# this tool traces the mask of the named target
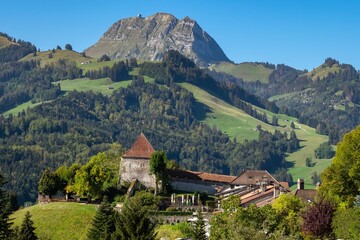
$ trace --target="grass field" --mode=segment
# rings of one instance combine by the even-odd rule
[[[302,124],[299,124],[295,118],[280,114],[274,114],[268,111],[256,107],[257,111],[264,112],[268,115],[269,122],[274,115],[278,118],[279,126],[277,127],[264,123],[248,115],[241,110],[236,108],[229,104],[209,94],[203,90],[193,85],[186,83],[182,83],[181,85],[193,93],[197,100],[209,107],[210,111],[202,121],[212,126],[215,125],[220,129],[232,137],[236,137],[239,142],[245,139],[258,139],[258,132],[255,130],[257,125],[261,125],[263,129],[273,132],[277,129],[282,132],[286,131],[290,133],[292,129],[290,126],[291,121],[294,121],[296,126],[295,131],[298,137],[301,141],[300,143],[301,149],[295,153],[289,154],[286,158],[290,165],[289,170],[295,182],[299,178],[303,178],[307,188],[313,188],[311,177],[313,172],[316,171],[319,175],[331,162],[331,160],[325,159],[315,159],[314,150],[322,143],[328,141],[328,136],[316,134],[315,129]],[[305,167],[305,161],[307,157],[312,158],[314,165],[313,167]]]
[[[97,79],[93,80],[86,78],[78,78],[80,79],[66,80],[61,81],[57,82],[54,82],[54,84],[60,84],[61,90],[64,91],[71,91],[75,90],[80,91],[89,91],[100,92],[106,95],[110,95],[113,91],[115,89],[121,88],[122,87],[126,87],[130,84],[132,80],[128,80],[119,82],[113,82],[108,78]]]
[[[10,114],[16,114],[22,111],[27,109],[28,108],[32,108],[36,106],[42,104],[40,103],[32,103],[31,100],[29,101],[19,105],[12,109],[3,113],[4,116],[8,116]]]
[[[13,42],[8,40],[6,37],[0,36],[0,49],[1,49],[13,44],[17,44]]]
[[[304,93],[310,90],[311,90],[311,88],[307,88],[307,89],[301,91],[297,91],[289,93],[279,95],[275,95],[267,99],[270,101],[274,101],[286,98],[290,98],[302,93]]]
[[[222,63],[214,65],[211,66],[210,69],[219,72],[223,72],[231,75],[237,78],[241,78],[245,81],[249,82],[253,82],[258,80],[264,83],[268,82],[269,75],[271,74],[273,70],[265,67],[261,64],[251,63],[245,63],[235,64],[226,62],[222,62]]]
[[[171,225],[167,224],[158,226],[156,230],[157,234],[157,239],[171,240],[180,238],[184,238],[186,237],[184,233],[181,230],[184,228],[186,228],[186,223],[177,223],[179,224]]]
[[[64,50],[56,50],[54,54],[51,49],[50,51],[37,52],[35,57],[32,53],[24,57],[21,61],[36,60],[40,60],[40,66],[44,66],[48,64],[54,63],[61,59],[63,59],[73,61],[81,65],[81,63],[86,62],[95,61],[92,59],[87,57],[83,57],[81,54],[74,51]],[[50,54],[52,54],[52,58],[48,58]]]
[[[40,240],[85,240],[88,230],[91,226],[92,220],[95,215],[97,209],[96,205],[72,203],[63,203],[57,202],[55,203],[50,203],[43,205],[38,204],[30,207],[19,210],[12,214],[10,217],[13,223],[12,227],[20,227],[26,212],[29,211],[32,217],[30,218],[33,220],[36,234]],[[157,239],[167,239],[172,240],[178,238],[185,237],[183,231],[187,226],[185,222],[173,225],[159,225],[156,230],[157,234]]]
[[[133,80],[127,80],[119,82],[113,82],[108,78],[96,79],[92,80],[88,78],[78,78],[80,79],[66,80],[55,82],[53,83],[56,84],[60,84],[61,90],[66,92],[75,90],[80,91],[88,91],[99,92],[105,95],[110,95],[115,89],[127,87],[132,81]],[[144,77],[145,82],[152,82],[155,80],[153,79],[148,77]]]
[[[341,67],[337,64],[334,64],[330,67],[325,65],[325,64],[320,65],[320,66],[305,74],[303,74],[311,78],[312,80],[316,80],[318,77],[320,80],[322,79],[326,77],[327,77],[328,74],[331,73],[339,72],[340,68]]]
[[[26,211],[29,211],[32,216],[36,230],[35,231],[40,240],[73,240],[71,239],[77,240],[86,239],[86,235],[96,211],[96,205],[86,205],[75,203],[48,203],[50,204],[40,205],[39,204],[23,209],[19,210],[10,216],[14,223],[13,226],[20,226],[23,220]]]

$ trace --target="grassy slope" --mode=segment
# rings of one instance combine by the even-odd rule
[[[80,79],[66,80],[61,81],[57,82],[54,82],[54,84],[60,84],[61,88],[62,91],[66,91],[66,92],[75,90],[82,91],[89,91],[100,92],[106,95],[110,95],[115,88],[116,89],[122,87],[127,87],[131,82],[131,80],[129,80],[118,82],[112,82],[109,78],[105,78],[93,80],[86,78],[78,78]],[[113,89],[109,89],[110,85]]]
[[[19,105],[14,108],[7,111],[3,113],[4,116],[8,116],[9,114],[13,114],[13,115],[17,114],[22,111],[27,109],[28,108],[33,108],[38,105],[43,104],[40,102],[36,103],[32,103],[31,100],[29,101]],[[45,101],[42,103],[47,103],[52,101]]]
[[[85,205],[74,203],[50,203],[43,205],[37,205],[16,211],[11,217],[14,222],[14,226],[20,226],[26,212],[27,210],[31,213],[36,229],[35,231],[39,239],[63,240],[64,239],[86,239],[86,235],[96,211],[96,205]]]
[[[251,82],[259,80],[264,83],[267,83],[269,75],[271,74],[273,70],[268,68],[265,68],[263,65],[254,63],[244,63],[236,64],[224,62],[222,62],[222,63],[214,65],[213,65],[209,68],[218,72],[223,72],[231,75],[237,78],[241,78],[245,81]]]
[[[119,82],[113,82],[108,78],[106,78],[91,80],[87,78],[81,78],[77,79],[69,80],[64,80],[53,83],[56,84],[60,84],[61,90],[65,92],[76,90],[79,91],[88,91],[99,92],[105,95],[110,95],[114,90],[119,88],[126,87],[130,84],[132,80],[127,80]],[[43,103],[31,103],[31,100],[27,102],[22,104],[21,104],[10,110],[4,113],[5,117],[11,113],[16,114],[28,108],[32,108]],[[87,70],[93,69],[97,69],[102,66],[107,66],[105,65],[111,66],[115,61],[110,61],[106,62],[99,63],[89,64],[90,66],[85,68],[89,69]],[[139,68],[135,68],[128,73],[131,75],[138,75]],[[154,82],[154,79],[146,76],[144,76],[145,82],[150,82],[150,83]],[[114,89],[109,89],[110,85]]]
[[[305,74],[303,74],[311,78],[312,80],[316,80],[318,77],[320,80],[324,78],[330,73],[332,73],[339,72],[340,68],[338,64],[335,64],[330,67],[325,65],[325,64],[320,65],[320,66]]]
[[[19,226],[20,227],[25,215],[26,211],[29,211],[32,216],[31,218],[33,221],[36,229],[35,232],[40,240],[61,240],[65,239],[70,240],[78,240],[87,239],[86,235],[91,225],[92,220],[96,212],[96,205],[87,205],[75,203],[61,203],[51,203],[43,205],[37,205],[22,209],[17,211],[10,216],[13,222],[13,227]],[[185,237],[183,233],[181,232],[179,224],[174,225],[170,225],[159,225],[156,230],[157,234],[157,239],[163,238],[164,239],[173,239]]]
[[[6,37],[0,36],[0,49],[5,48],[10,45],[15,44],[16,44],[16,43],[9,41]]]
[[[61,59],[69,60],[74,61],[78,64],[81,65],[81,63],[87,62],[94,61],[93,59],[87,57],[83,57],[81,54],[74,51],[64,50],[56,50],[53,54],[52,51],[49,51],[37,52],[37,56],[33,56],[33,54],[30,54],[24,57],[21,61],[36,60],[40,60],[41,67],[42,66],[46,66],[44,65],[54,63]],[[49,53],[52,53],[53,57],[49,58]]]
[[[322,172],[324,168],[330,164],[332,160],[319,159],[315,159],[314,150],[322,143],[329,140],[327,136],[316,134],[314,129],[302,124],[297,123],[297,119],[284,115],[271,113],[263,109],[257,108],[257,111],[266,112],[270,122],[273,115],[277,116],[279,120],[279,127],[271,126],[251,117],[242,111],[223,101],[218,99],[199,88],[193,85],[186,83],[180,84],[193,93],[196,99],[200,102],[208,106],[211,110],[203,121],[210,125],[210,126],[215,125],[220,129],[228,134],[232,137],[236,137],[239,142],[245,139],[258,139],[258,132],[255,131],[257,125],[261,125],[263,129],[273,132],[276,128],[282,132],[287,131],[289,134],[291,130],[290,126],[291,120],[296,123],[296,127],[295,131],[299,139],[302,140],[300,144],[302,148],[298,151],[287,156],[286,158],[289,164],[293,165],[289,170],[295,181],[299,178],[304,178],[307,188],[313,188],[311,178],[313,172],[317,171],[318,174]],[[315,165],[312,167],[305,167],[305,159],[308,157],[312,158]]]

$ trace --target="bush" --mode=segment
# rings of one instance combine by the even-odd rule
[[[150,207],[152,209],[158,209],[158,204],[159,206],[160,201],[159,197],[155,196],[154,195],[153,193],[146,191],[139,191],[135,193],[135,194],[132,198],[136,199],[140,199],[142,206],[146,207]]]
[[[166,207],[166,212],[177,212],[178,210],[178,208],[174,207],[168,207],[167,209]]]
[[[213,201],[210,200],[206,201],[206,206],[211,209],[217,208],[216,207],[216,201]]]

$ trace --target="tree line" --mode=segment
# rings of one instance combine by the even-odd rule
[[[251,116],[264,122],[269,123],[265,113],[258,113],[249,103],[262,108],[266,109],[275,113],[279,110],[274,103],[262,99],[254,95],[250,94],[243,89],[228,81],[222,82],[218,82],[216,81],[204,71],[200,69],[189,59],[183,56],[178,51],[170,50],[164,54],[164,59],[162,63],[145,62],[141,64],[139,74],[153,77],[157,83],[165,84],[170,87],[173,83],[188,82],[205,90],[211,94],[218,97],[243,110]]]

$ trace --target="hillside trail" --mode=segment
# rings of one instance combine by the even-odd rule
[[[309,132],[301,127],[302,126],[297,123],[295,121],[294,124],[298,127],[300,127],[298,128],[304,131],[304,132],[309,133]]]

